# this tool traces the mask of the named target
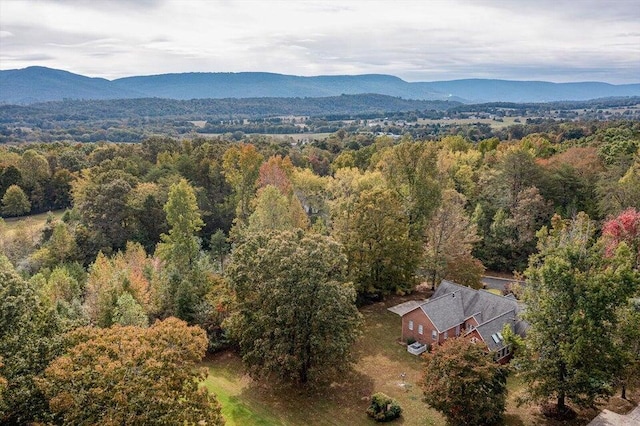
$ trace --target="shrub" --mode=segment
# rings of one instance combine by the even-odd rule
[[[406,342],[408,346],[409,345],[410,345],[416,342],[416,339],[412,337],[409,337]]]
[[[400,417],[402,410],[397,401],[383,393],[379,392],[371,396],[371,403],[366,412],[371,417],[378,422],[388,422]]]

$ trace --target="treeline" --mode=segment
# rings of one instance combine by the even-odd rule
[[[236,142],[224,137],[183,139],[151,137],[138,144],[30,144],[0,147],[0,175],[3,215],[13,216],[60,207],[68,209],[60,220],[50,219],[42,232],[23,226],[9,231],[2,221],[0,232],[0,290],[0,361],[1,421],[11,423],[37,420],[57,423],[104,422],[103,415],[131,410],[139,415],[137,398],[126,404],[120,386],[143,390],[150,377],[166,376],[159,398],[191,405],[185,422],[218,421],[219,405],[197,393],[196,369],[170,367],[199,359],[205,351],[237,346],[252,377],[272,383],[305,385],[326,383],[350,366],[350,349],[359,334],[360,316],[355,306],[390,295],[411,292],[421,280],[435,285],[443,278],[478,288],[485,269],[522,272],[529,265],[529,276],[538,276],[529,259],[543,263],[565,242],[562,218],[581,218],[581,224],[601,223],[615,216],[633,215],[640,206],[640,124],[633,122],[522,125],[522,132],[551,129],[502,141],[494,137],[475,142],[459,133],[431,141],[337,132],[326,139],[300,146],[255,135]],[[125,349],[99,357],[95,349],[118,344],[116,334],[127,335]],[[112,366],[91,375],[79,359]],[[626,269],[638,245],[615,256]],[[178,352],[174,359],[158,360],[164,343]],[[85,402],[95,391],[104,397],[100,410]],[[115,366],[136,364],[139,375],[129,376]],[[159,417],[176,408],[171,404],[155,408]],[[580,127],[582,136],[567,138],[567,130]],[[188,383],[189,394],[168,398]],[[167,371],[153,370],[154,365],[167,365]],[[622,290],[615,295],[616,302],[627,295]],[[586,238],[596,239],[592,226]]]
[[[195,120],[243,118],[255,118],[292,115],[301,116],[320,116],[333,114],[348,115],[402,111],[429,110],[445,110],[460,103],[444,101],[428,101],[408,100],[390,96],[373,94],[364,94],[317,98],[294,98],[196,99],[185,101],[156,98],[109,100],[71,100],[35,104],[28,106],[0,105],[0,124],[21,122],[29,125],[43,120],[60,122],[71,121],[85,122],[93,120],[122,119],[164,118],[171,119],[179,118]]]

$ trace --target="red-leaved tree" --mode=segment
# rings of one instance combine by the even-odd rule
[[[603,226],[602,233],[607,245],[606,248],[606,254],[609,256],[613,254],[620,243],[625,242],[636,255],[636,259],[635,266],[637,270],[640,266],[640,212],[634,208],[629,208],[607,222]]]

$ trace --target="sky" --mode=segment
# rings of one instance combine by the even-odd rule
[[[563,82],[576,81],[603,81],[616,84],[640,82],[640,0],[495,0],[343,1],[141,0],[0,0],[0,70],[13,69],[37,65],[66,70],[83,75],[112,79],[134,75],[147,75],[180,72],[227,72],[260,71],[296,75],[391,74],[409,81],[430,81],[466,78],[491,78]]]

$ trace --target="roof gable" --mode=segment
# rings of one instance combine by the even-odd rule
[[[501,333],[505,325],[507,325],[513,329],[516,318],[515,311],[511,310],[487,321],[479,325],[475,328],[487,345],[490,350],[496,350],[502,348],[505,344],[503,337]]]
[[[431,298],[420,306],[423,311],[429,318],[440,333],[457,326],[464,322],[465,318],[463,305],[462,294],[456,291],[437,298]]]

